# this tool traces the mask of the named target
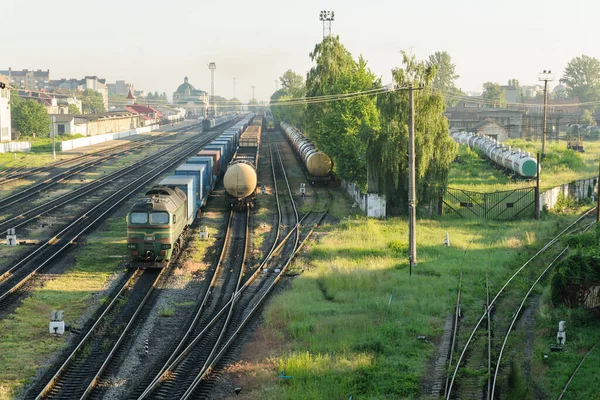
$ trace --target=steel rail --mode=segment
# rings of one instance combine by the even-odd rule
[[[530,287],[514,314],[509,327],[505,335],[497,360],[493,380],[492,379],[491,399],[494,398],[495,389],[502,358],[511,332],[515,324],[526,301],[533,290],[540,280],[544,277],[547,272],[562,256],[570,248],[567,245],[553,260],[539,275]],[[594,222],[586,227],[583,231],[584,233],[597,222]]]
[[[117,200],[96,218],[77,233],[63,246],[51,255],[19,282],[4,293],[0,295],[0,301],[3,301],[9,295],[19,288],[41,269],[56,257],[67,249],[77,239],[114,209],[119,206],[132,195],[136,193],[139,189],[190,154],[195,152],[199,148],[212,140],[212,138],[203,140],[191,149],[187,148],[152,169],[136,179],[98,204],[63,230],[15,265],[2,275],[1,279],[14,271],[28,260],[45,248],[56,243],[59,240],[58,237],[84,219],[90,218],[89,214],[103,205],[117,195],[121,195]],[[123,195],[128,188],[137,185],[134,189]],[[137,184],[138,181],[143,183]]]
[[[528,265],[541,254],[561,239],[564,234],[573,226],[578,223],[597,207],[593,207],[586,211],[573,222],[564,229],[539,250],[529,259],[507,280],[494,297],[489,304],[489,308],[485,310],[473,329],[463,349],[455,366],[446,396],[446,400],[450,400],[450,398],[458,370],[468,348],[483,320],[487,315],[490,309],[495,303],[499,297],[514,278]]]
[[[90,339],[92,335],[114,305],[123,291],[123,287],[118,295],[113,298],[111,305],[102,315],[88,332],[76,348],[67,359],[36,398],[36,400],[39,400],[47,396],[49,392],[58,382],[61,376],[66,372],[68,367],[72,364],[82,348]],[[136,321],[137,317],[146,303],[157,283],[164,274],[167,268],[163,268],[159,272],[143,298],[132,315],[122,333],[120,334],[116,344],[112,348],[106,360],[110,360],[124,337]],[[92,382],[85,391],[81,398],[85,398],[89,392],[89,387],[96,382]],[[106,362],[101,365],[101,371],[106,367]],[[142,273],[149,273],[147,269]],[[96,377],[91,379],[96,379]]]
[[[600,343],[600,341],[598,341],[584,356],[574,371],[565,385],[562,391],[557,400],[562,400],[562,399],[566,392],[570,384],[581,367],[586,359],[591,353]]]
[[[188,400],[193,394],[204,377],[213,370],[213,368],[217,360],[217,356],[210,363],[206,362],[200,372],[184,394],[180,400]],[[287,270],[287,267],[291,262],[297,250],[300,236],[300,229],[295,229],[296,233],[291,253],[284,266],[280,271],[275,279],[271,283],[260,299],[264,299],[274,285],[280,280],[284,270]],[[294,211],[295,227],[299,226],[299,218],[296,206],[285,169],[278,146],[276,146],[277,156],[279,161],[279,165],[288,190],[289,200]],[[230,319],[231,313],[236,302],[232,299],[230,312],[229,310],[227,321]],[[231,338],[224,347],[224,348],[228,348],[231,342]],[[236,335],[241,330],[241,326],[235,331]],[[219,355],[218,360],[222,356],[223,350],[218,353]],[[216,350],[217,344],[213,350]],[[271,146],[269,151],[272,151]],[[274,177],[275,181],[278,178]]]
[[[276,236],[269,251],[263,260],[259,265],[256,270],[244,284],[234,295],[232,299],[228,302],[193,340],[188,345],[184,350],[180,350],[191,334],[193,326],[187,331],[177,348],[155,377],[138,398],[140,400],[145,398],[153,392],[160,383],[165,375],[174,369],[191,351],[193,347],[207,331],[223,314],[227,307],[234,303],[241,294],[258,275],[269,260],[279,247],[277,246],[280,234],[280,227],[282,219],[282,215],[279,196],[276,196],[276,201],[278,213],[278,221],[276,227]],[[278,192],[277,180],[275,179],[274,160],[271,158],[271,168],[274,180],[274,184],[275,192]],[[201,310],[199,310],[192,325],[199,319]]]
[[[17,228],[39,218],[47,213],[63,206],[89,193],[99,189],[107,185],[129,173],[150,163],[187,143],[198,139],[198,137],[194,136],[159,151],[145,158],[111,173],[110,175],[103,176],[80,187],[71,192],[64,194],[52,199],[47,203],[37,206],[7,220],[0,222],[0,231],[10,228]],[[25,220],[27,215],[35,212],[41,209],[47,209]],[[15,221],[20,221],[15,225],[8,225]]]
[[[126,151],[131,151],[141,144],[144,145],[157,141],[161,141],[171,137],[174,135],[165,135],[165,133],[175,133],[175,134],[187,132],[200,126],[200,124],[194,124],[169,131],[166,131],[157,138],[152,140],[141,140],[134,143],[126,143],[108,148],[102,149],[98,151],[84,154],[73,158],[57,161],[47,165],[28,170],[24,167],[19,168],[19,170],[26,170],[18,175],[12,174],[8,177],[0,177],[0,184],[5,184],[17,180],[23,179],[40,172],[50,171],[55,168],[74,163],[73,167],[84,164],[87,159],[109,153],[129,147]]]

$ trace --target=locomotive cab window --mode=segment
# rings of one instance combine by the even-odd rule
[[[130,215],[130,222],[133,224],[144,224],[148,223],[148,214],[144,212],[132,212]]]
[[[151,223],[154,224],[168,224],[169,222],[169,214],[166,212],[155,212],[151,213]]]

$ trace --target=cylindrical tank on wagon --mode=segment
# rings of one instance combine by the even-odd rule
[[[332,162],[329,156],[324,153],[320,152],[315,152],[308,155],[305,160],[306,166],[310,174],[317,177],[324,177],[328,175],[331,171],[332,166]]]
[[[227,193],[234,197],[242,199],[250,195],[255,191],[257,183],[257,173],[253,166],[245,162],[239,162],[232,164],[228,167],[223,179],[224,186]]]

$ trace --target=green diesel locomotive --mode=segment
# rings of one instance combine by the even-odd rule
[[[167,265],[169,261],[176,255],[181,246],[181,235],[187,225],[187,205],[186,196],[182,190],[176,187],[156,186],[147,192],[146,197],[139,200],[135,203],[127,215],[127,247],[130,253],[133,267],[149,268],[147,267],[161,268]]]

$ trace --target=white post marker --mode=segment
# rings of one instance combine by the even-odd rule
[[[10,246],[16,246],[17,244],[17,240],[14,228],[9,228],[7,231],[6,244]]]
[[[565,332],[566,326],[566,322],[564,321],[560,321],[559,324],[559,326],[557,334],[557,340],[558,344],[563,345],[565,344],[566,340],[566,330]]]
[[[444,244],[446,246],[450,246],[450,244],[449,233],[447,232],[445,237]]]
[[[53,310],[51,313],[51,320],[49,324],[49,334],[60,335],[64,334],[65,329],[64,316],[64,310]]]

